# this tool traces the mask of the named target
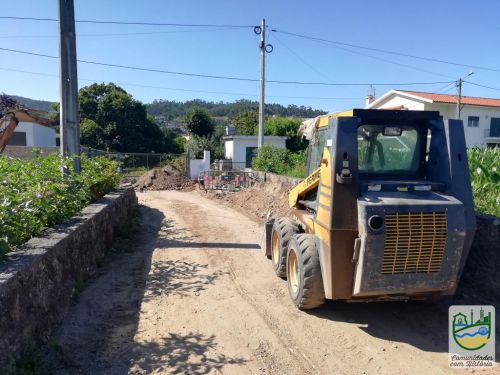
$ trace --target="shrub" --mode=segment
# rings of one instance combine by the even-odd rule
[[[103,158],[89,158],[82,156],[81,161],[82,171],[79,175],[74,173],[71,158],[66,158],[55,155],[44,157],[36,157],[31,160],[22,160],[4,157],[0,157],[0,223],[0,255],[5,253],[12,248],[25,242],[33,236],[39,234],[45,229],[66,220],[76,214],[84,207],[117,187],[120,180],[117,170],[116,162]],[[68,170],[68,174],[63,177],[61,172],[64,167]]]
[[[500,148],[478,149],[478,148],[468,150],[468,157],[472,188],[474,197],[474,202],[476,211],[494,215],[500,217]]]
[[[305,172],[306,156],[305,152],[293,153],[286,149],[267,145],[262,147],[256,156],[252,159],[252,167],[257,170],[262,171],[302,178],[305,177]]]

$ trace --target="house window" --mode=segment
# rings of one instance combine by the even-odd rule
[[[477,116],[468,116],[468,127],[478,127],[479,125],[479,117]]]

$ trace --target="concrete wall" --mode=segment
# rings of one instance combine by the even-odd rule
[[[233,160],[233,169],[237,170],[241,170],[245,169],[247,150],[248,147],[256,148],[258,144],[257,136],[234,136],[225,138],[225,158]],[[264,137],[264,144],[280,148],[286,148],[286,137],[270,136]]]
[[[48,155],[56,153],[59,153],[59,147],[38,147],[16,146],[11,146],[7,145],[2,155],[22,159],[31,159],[36,155],[32,152],[34,148],[39,150],[41,155]]]
[[[189,170],[190,178],[193,179],[198,179],[199,176],[201,172],[204,172],[210,170],[210,151],[205,150],[204,153],[204,158],[202,159],[194,159],[190,160],[190,166]]]
[[[402,106],[407,109],[412,110],[424,110],[424,103],[420,101],[413,99],[404,98],[400,96],[393,96],[378,105],[375,109],[398,109]]]
[[[497,109],[489,107],[465,105],[461,111],[461,118],[463,121],[467,147],[486,147],[486,137],[489,133],[491,118],[500,118],[500,108]],[[444,119],[452,119],[456,118],[456,104],[425,104],[425,110],[435,110],[440,112]],[[479,127],[468,127],[468,116],[475,116],[479,117]]]
[[[280,175],[268,172],[254,171],[253,170],[253,174],[256,181],[261,182],[279,182],[288,184],[292,186],[294,186],[301,182],[304,179],[287,176]]]
[[[41,125],[32,123],[24,122],[19,122],[15,130],[15,133],[22,132],[26,133],[26,139],[27,143],[26,146],[37,147],[56,147],[56,133],[55,129],[51,128]]]
[[[112,244],[116,227],[125,219],[132,216],[137,202],[134,190],[130,187],[124,187],[117,192],[107,195],[96,203],[87,207],[77,216],[64,225],[60,225],[48,231],[45,236],[31,239],[19,250],[8,254],[5,262],[0,264],[0,370],[14,358],[32,345],[43,343],[48,337],[51,331],[64,317],[78,286],[97,269],[97,261],[102,258]]]

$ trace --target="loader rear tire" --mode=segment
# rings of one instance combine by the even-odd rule
[[[288,288],[291,299],[299,309],[303,310],[316,308],[324,304],[325,297],[317,242],[314,234],[298,234],[291,239],[289,243],[287,257],[287,270]]]
[[[271,257],[274,270],[277,276],[282,278],[286,278],[286,263],[288,247],[289,242],[294,235],[299,233],[299,224],[288,218],[279,218],[274,221],[271,237]]]

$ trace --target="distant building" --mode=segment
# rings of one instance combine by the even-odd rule
[[[19,122],[7,145],[14,146],[43,147],[56,147],[56,133],[55,129],[39,124],[27,122]]]
[[[230,135],[223,138],[225,146],[225,158],[232,160],[232,169],[241,170],[251,167],[251,162],[258,145],[258,140],[257,136]],[[264,136],[264,144],[280,148],[286,148],[286,141],[287,137],[279,136]]]
[[[461,118],[464,124],[466,142],[468,147],[493,147],[500,144],[500,99],[462,96],[461,101],[463,107],[461,111]],[[456,96],[452,95],[400,90],[391,90],[376,100],[371,97],[367,98],[366,109],[387,109],[426,110],[439,111],[444,120],[456,118],[456,106],[457,100]]]

